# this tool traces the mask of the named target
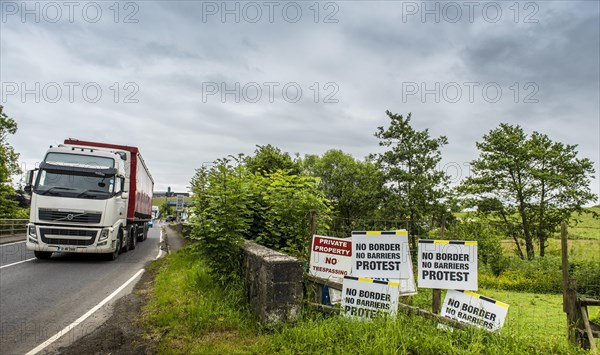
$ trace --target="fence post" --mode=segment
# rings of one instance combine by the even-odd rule
[[[568,339],[570,343],[576,346],[585,346],[585,341],[582,335],[579,331],[582,321],[577,292],[577,283],[575,279],[569,277],[568,245],[567,240],[567,226],[564,221],[561,225],[561,247],[562,265],[563,287],[563,310],[567,315]]]
[[[441,309],[441,289],[433,289],[432,298],[432,313],[437,314],[439,314]],[[440,232],[440,239],[444,239],[445,227],[445,215],[442,215],[441,227]]]
[[[569,275],[568,249],[567,235],[567,231],[566,224],[563,222],[561,225],[561,247],[562,269],[562,273],[563,295],[563,311],[568,313],[567,300],[567,295]]]
[[[310,210],[309,215],[309,232],[311,239],[313,235],[316,234],[316,210]]]

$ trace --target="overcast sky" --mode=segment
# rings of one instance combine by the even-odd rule
[[[67,137],[139,146],[159,190],[186,191],[195,168],[229,154],[252,153],[257,145],[272,144],[293,154],[321,154],[330,149],[341,149],[359,158],[380,150],[373,134],[378,126],[389,124],[385,110],[403,114],[412,113],[414,127],[449,137],[442,166],[456,182],[468,174],[468,163],[477,157],[475,142],[501,122],[522,125],[527,132],[540,131],[560,142],[579,145],[580,156],[593,160],[597,174],[591,189],[599,193],[600,129],[600,10],[598,1],[458,2],[385,1],[291,2],[270,1],[246,2],[156,1],[108,2],[15,2],[2,0],[0,30],[0,102],[9,116],[17,120],[20,129],[9,141],[21,155],[22,166],[28,170],[41,160],[48,146],[58,144]]]

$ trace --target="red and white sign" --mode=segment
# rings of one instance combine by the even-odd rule
[[[322,278],[335,280],[342,282],[344,276],[350,275],[352,256],[352,243],[351,239],[345,239],[314,235],[312,243],[309,274]]]

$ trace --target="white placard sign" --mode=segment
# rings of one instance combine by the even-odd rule
[[[372,279],[349,276],[345,276],[343,281],[342,298],[342,307],[345,315],[350,317],[373,318],[377,316],[382,312],[393,314],[397,313],[399,292],[399,284],[394,282],[377,281]]]
[[[352,276],[360,277],[373,278],[408,279],[412,273],[412,265],[410,261],[410,255],[408,241],[408,233],[404,230],[396,231],[352,231],[353,246],[352,263]]]
[[[335,280],[341,283],[344,275],[350,275],[351,265],[352,245],[352,241],[349,239],[336,238],[324,236],[314,235],[312,243],[309,274],[323,278]]]
[[[500,330],[504,323],[508,311],[509,305],[505,303],[468,291],[448,290],[441,310],[441,315],[470,325],[490,331]]]
[[[473,290],[478,290],[477,241],[422,240],[419,240],[418,247],[418,288],[425,288],[450,289]]]

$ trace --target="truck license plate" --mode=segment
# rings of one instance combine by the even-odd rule
[[[75,247],[65,246],[58,246],[57,249],[57,251],[68,252],[76,251],[76,249]]]

